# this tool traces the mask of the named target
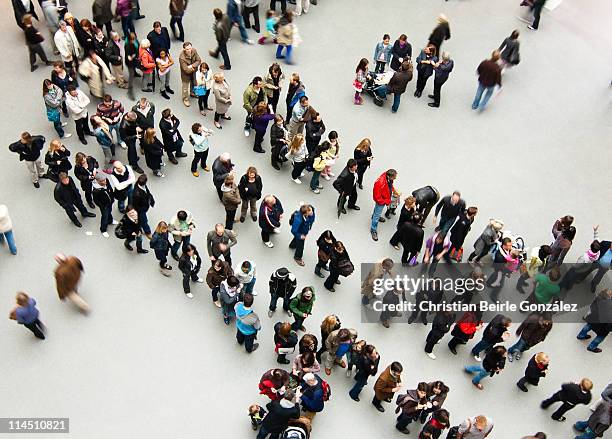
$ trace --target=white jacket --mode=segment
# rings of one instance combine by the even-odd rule
[[[87,117],[87,107],[90,103],[89,97],[83,92],[79,89],[76,89],[77,93],[76,97],[71,95],[68,91],[65,96],[65,101],[68,108],[72,114],[74,119],[77,120],[82,119]]]
[[[54,40],[56,46],[61,55],[62,61],[67,62],[71,62],[73,59],[73,54],[69,48],[69,42],[71,42],[74,47],[74,51],[77,57],[81,58],[83,51],[79,43],[73,30],[70,26],[67,26],[67,30],[68,31],[64,32],[60,29],[55,33]]]
[[[0,233],[5,233],[12,230],[12,223],[11,219],[9,215],[8,209],[6,205],[0,205]]]

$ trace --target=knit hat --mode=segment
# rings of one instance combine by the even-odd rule
[[[281,278],[285,278],[288,276],[289,272],[289,271],[287,268],[283,267],[281,268],[279,268],[276,272],[277,276]]]

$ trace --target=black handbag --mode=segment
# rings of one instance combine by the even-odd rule
[[[127,235],[124,229],[124,226],[123,221],[120,221],[118,225],[116,227],[114,231],[115,236],[119,239],[126,239],[127,237]]]

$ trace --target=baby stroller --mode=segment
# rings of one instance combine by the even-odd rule
[[[524,240],[522,236],[513,234],[510,230],[504,230],[500,232],[500,237],[496,243],[492,247],[491,254],[494,255],[498,250],[501,246],[502,242],[505,238],[510,238],[512,241],[512,248],[520,252],[519,258],[521,263],[525,262],[527,256],[525,244]]]
[[[310,439],[311,426],[310,419],[303,416],[298,419],[290,421],[289,425],[285,431],[281,435],[279,439]]]
[[[376,104],[380,106],[383,104],[378,104],[380,98],[377,100],[375,97],[375,89],[382,85],[387,84],[390,80],[394,73],[392,70],[387,72],[381,73],[376,73],[372,71],[368,72],[368,79],[366,79],[366,83],[364,84],[362,92],[369,94],[374,100]]]

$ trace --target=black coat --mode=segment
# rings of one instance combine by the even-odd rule
[[[238,187],[241,199],[244,200],[255,198],[254,199],[258,200],[261,198],[263,185],[260,175],[256,175],[255,181],[253,183],[249,183],[247,173],[241,177]]]
[[[280,434],[287,428],[288,424],[291,419],[298,419],[300,416],[300,406],[297,404],[290,408],[286,408],[282,407],[278,399],[267,404],[268,413],[264,418],[262,422],[262,426],[265,427],[268,432],[274,434]]]
[[[418,225],[410,222],[406,222],[399,226],[400,238],[403,248],[413,254],[420,252],[423,244],[424,236],[424,230]]]
[[[24,144],[20,141],[15,142],[9,145],[9,150],[15,153],[19,153],[19,161],[34,161],[40,158],[41,152],[43,148],[46,141],[44,137],[39,135],[36,135],[32,137],[30,144]]]
[[[270,142],[272,147],[277,147],[280,149],[285,143],[281,141],[284,137],[285,131],[275,123],[271,126],[270,133]]]
[[[185,275],[189,275],[194,272],[197,273],[201,269],[202,260],[198,252],[194,246],[194,254],[196,257],[197,262],[195,266],[193,264],[190,258],[186,252],[181,255],[178,266],[180,271]]]
[[[582,404],[589,404],[591,400],[591,391],[583,392],[579,384],[573,383],[566,383],[561,386],[560,397],[562,401],[567,402],[573,405]]]
[[[435,336],[439,336],[439,338],[450,331],[451,327],[455,320],[455,314],[442,312],[437,312],[432,323],[432,327],[430,333],[435,333]]]
[[[450,28],[448,23],[440,23],[432,32],[429,38],[429,43],[434,45],[439,48],[444,40],[447,40],[451,38]],[[437,53],[434,55],[439,56],[439,54]]]
[[[99,165],[96,159],[88,155],[86,159],[87,164],[87,168],[80,165],[76,165],[74,169],[74,173],[76,177],[81,183],[81,189],[85,190],[87,187],[91,186],[94,179],[93,171],[99,168]]]
[[[101,210],[109,206],[112,206],[114,199],[113,193],[112,189],[107,182],[107,186],[103,188],[94,188],[92,192],[93,201]]]
[[[142,233],[142,223],[140,217],[138,218],[138,222],[134,222],[125,214],[120,221],[121,225],[125,233],[127,239],[132,238],[139,234]]]
[[[171,46],[171,42],[168,31],[166,27],[162,27],[159,35],[153,30],[147,35],[147,39],[151,42],[151,51],[156,59],[159,55],[161,50],[166,50],[167,54]]]
[[[220,188],[224,182],[225,178],[232,170],[234,165],[230,163],[225,163],[221,162],[220,158],[218,156],[214,161],[212,166],[213,182],[216,188]]]
[[[68,177],[69,182],[66,186],[60,182],[57,183],[54,192],[54,198],[57,203],[63,208],[70,208],[74,209],[74,203],[82,204],[81,196],[76,186],[72,177]]]
[[[21,0],[11,0],[14,12],[15,19],[18,26],[23,28],[22,18],[26,14],[31,14],[34,18],[38,20],[38,17],[34,8],[34,3],[35,2],[31,1],[29,10],[26,10]]]
[[[527,382],[533,385],[538,385],[540,379],[546,375],[546,371],[549,365],[546,365],[542,368],[538,367],[538,364],[535,359],[535,354],[529,361],[527,366],[525,370],[525,375],[524,375],[527,380]]]
[[[297,281],[295,277],[290,274],[286,278],[281,278],[274,272],[271,276],[269,282],[269,288],[270,294],[274,294],[280,297],[284,297],[287,299],[291,298],[297,286]]]
[[[348,166],[346,166],[334,182],[333,186],[339,193],[350,194],[355,190],[357,182],[356,173],[351,173],[348,168]]]
[[[162,134],[162,138],[164,146],[167,151],[175,151],[179,150],[184,142],[182,137],[178,129],[180,122],[173,114],[170,121],[162,118],[159,123],[159,127]]]
[[[497,369],[501,370],[505,367],[506,359],[503,355],[499,354],[494,350],[490,350],[486,355],[482,363],[483,368],[488,372],[491,377],[496,373],[498,373]]]
[[[358,171],[364,172],[371,165],[371,161],[367,158],[372,156],[371,148],[365,152],[356,148],[354,151],[354,159],[357,161]]]
[[[154,123],[155,107],[154,103],[149,102],[150,108],[146,116],[138,110],[138,103],[132,107],[132,111],[137,115],[136,124],[139,127],[144,131],[148,128],[154,128]]]
[[[49,167],[48,171],[56,176],[61,172],[67,172],[72,169],[72,165],[68,159],[70,155],[70,151],[66,149],[63,151],[59,150],[52,153],[48,151],[45,157],[45,162]],[[60,164],[57,164],[57,161],[60,161]]]
[[[413,209],[407,209],[405,205],[405,204],[401,207],[400,213],[397,225],[398,231],[402,225],[402,224],[411,222],[412,217],[416,213],[416,209],[412,208]]]
[[[371,376],[375,376],[378,372],[378,368],[380,359],[379,355],[375,360],[371,360],[367,355],[361,355],[356,363],[356,367],[357,371],[355,375],[355,381],[366,381]]]
[[[402,47],[399,40],[396,40],[393,46],[392,51],[392,57],[390,65],[391,68],[396,71],[400,68],[401,64],[399,58],[405,60],[412,57],[412,47],[410,43],[406,42],[406,44]]]
[[[153,170],[158,170],[161,168],[161,164],[164,150],[163,145],[156,136],[153,142],[149,144],[144,141],[144,138],[141,139],[141,146],[144,150],[145,160],[148,167]]]
[[[316,122],[312,119],[306,123],[305,128],[306,134],[305,139],[307,144],[316,146],[320,143],[322,135],[326,132],[326,128],[322,120],[320,122]]]
[[[141,211],[148,212],[149,208],[155,206],[155,200],[152,194],[147,186],[143,189],[136,183],[132,195],[132,204],[135,209],[140,212]]]
[[[112,41],[110,41],[106,47],[105,52],[106,57],[110,63],[115,66],[121,66],[123,61],[120,48],[117,44]]]
[[[473,221],[473,217],[471,220],[467,217],[466,212],[461,212],[458,218],[450,230],[450,237],[451,243],[453,247],[458,249],[462,247],[465,239],[471,228]]]
[[[485,328],[483,334],[483,339],[493,344],[498,343],[503,341],[502,334],[508,330],[502,323],[502,319],[505,317],[501,314],[497,314]]]

